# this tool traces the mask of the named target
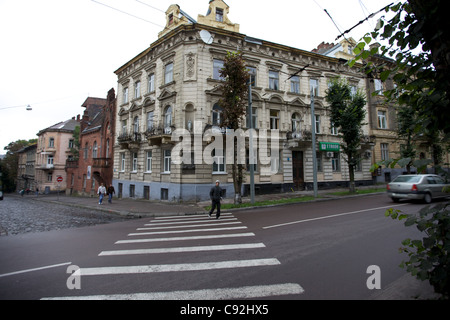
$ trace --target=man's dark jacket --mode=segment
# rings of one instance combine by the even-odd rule
[[[211,188],[210,193],[210,199],[217,202],[221,200],[222,194],[222,188],[219,186],[215,186]]]

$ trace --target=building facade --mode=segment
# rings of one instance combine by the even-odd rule
[[[17,191],[24,190],[36,191],[35,170],[37,143],[29,146],[25,147],[17,152],[18,156],[17,186]]]
[[[66,163],[67,181],[66,194],[76,194],[92,196],[96,195],[99,186],[102,182],[105,186],[112,184],[114,143],[116,106],[115,89],[110,89],[106,99],[89,97],[85,101],[82,105],[85,110],[80,122],[79,135],[79,149],[77,155],[68,158]]]
[[[212,147],[218,138],[225,141],[230,132],[221,126],[220,86],[223,81],[219,75],[227,51],[241,51],[252,79],[252,111],[249,117],[256,134],[255,188],[257,193],[280,192],[297,189],[311,189],[313,184],[313,151],[317,159],[317,175],[319,188],[348,185],[349,178],[347,165],[340,151],[341,139],[329,119],[330,114],[325,99],[328,81],[339,76],[346,78],[355,89],[365,90],[365,77],[355,68],[350,68],[339,59],[254,38],[239,33],[239,26],[228,19],[229,6],[221,0],[210,1],[207,15],[194,20],[176,5],[170,6],[166,13],[166,27],[151,46],[115,71],[118,79],[116,130],[113,183],[120,196],[158,200],[187,201],[208,199],[210,186],[218,179],[230,197],[234,193],[230,165],[225,156]],[[362,144],[360,164],[355,173],[356,186],[373,182],[370,171],[372,143],[368,137]],[[180,156],[180,141],[192,147],[181,150],[191,153],[190,161],[173,161]],[[245,138],[243,143],[247,167],[249,169],[249,139]],[[247,173],[242,192],[246,193],[249,186],[249,174]],[[312,146],[312,129],[316,134],[316,146]],[[369,137],[369,126],[363,126],[364,136]],[[311,114],[312,94],[314,99],[314,114]],[[243,124],[243,131],[248,132],[247,125]],[[267,148],[263,143],[267,134]]]
[[[73,134],[75,127],[79,125],[79,119],[74,118],[61,122],[42,130],[37,133],[38,139],[36,152],[35,173],[35,183],[40,193],[47,193],[59,191],[65,191],[67,178],[65,170],[66,163],[66,159],[74,143]]]

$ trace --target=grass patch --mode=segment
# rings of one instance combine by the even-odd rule
[[[357,190],[356,191],[355,193],[351,193],[348,191],[344,191],[328,193],[329,195],[342,196],[352,195],[359,194],[368,194],[373,193],[384,192],[386,191],[386,187],[380,187],[376,188],[373,188]]]
[[[295,203],[309,201],[316,199],[312,196],[304,196],[302,197],[298,197],[282,199],[272,200],[261,201],[257,201],[253,204],[250,202],[243,203],[239,204],[221,204],[221,210],[224,210],[238,208],[255,207],[272,205],[283,204]],[[204,208],[209,211],[211,209],[211,205]]]

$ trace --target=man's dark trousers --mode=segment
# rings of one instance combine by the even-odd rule
[[[220,200],[212,200],[212,207],[210,211],[210,214],[212,214],[216,208],[217,207],[216,219],[217,218],[221,217],[220,216],[220,209],[221,205]]]

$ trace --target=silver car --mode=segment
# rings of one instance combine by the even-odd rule
[[[432,174],[420,174],[416,175],[400,175],[391,182],[387,184],[387,191],[389,198],[390,196],[395,203],[402,199],[422,200],[426,203],[431,203],[433,199],[437,198],[448,197],[450,194],[445,192],[444,188],[450,186],[440,176]]]

